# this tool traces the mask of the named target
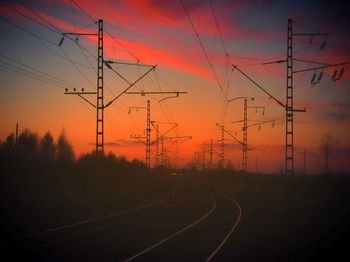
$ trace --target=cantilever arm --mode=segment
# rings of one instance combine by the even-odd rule
[[[90,105],[94,107],[95,109],[96,107],[96,105],[95,105],[83,96],[81,95],[88,94],[96,94],[96,92],[91,92],[81,91],[75,92],[77,91],[71,92],[67,91],[63,94],[73,95],[77,95],[85,101]]]
[[[145,146],[146,144],[141,138],[145,139],[147,137],[135,136],[131,136],[131,138],[136,139],[140,142],[144,144]]]
[[[238,69],[238,65],[233,65],[232,64],[233,68],[232,70],[236,69],[250,81],[265,93],[270,97],[268,98],[271,98],[276,101],[279,105],[285,108],[286,106],[280,101],[272,95],[256,82],[246,74],[239,68]]]
[[[89,104],[95,108],[96,108],[96,105],[95,105],[88,100],[80,94],[77,94],[77,95]]]
[[[242,145],[244,144],[229,132],[222,126],[217,123],[216,125],[226,133],[230,136],[236,141],[240,144]]]
[[[127,88],[113,99],[105,105],[105,109],[106,108],[109,106],[116,100],[121,96],[124,94],[132,87],[144,77],[150,72],[156,68],[157,66],[156,64],[155,66],[151,66],[153,67],[151,68],[145,73],[136,80],[136,81],[129,85],[129,87]]]
[[[179,91],[178,93],[177,91],[175,96],[172,96],[166,97],[158,101],[159,102],[165,101],[165,100],[173,98],[178,98],[179,96]]]

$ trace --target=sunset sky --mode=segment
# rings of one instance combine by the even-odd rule
[[[184,0],[180,1],[138,0],[95,1],[89,0],[39,0],[35,1],[0,1],[1,32],[0,53],[0,139],[4,140],[9,133],[14,131],[17,121],[21,130],[27,127],[41,135],[49,130],[56,138],[63,128],[78,155],[93,151],[95,142],[96,113],[94,108],[76,96],[64,94],[65,88],[84,88],[88,91],[96,91],[97,39],[94,35],[67,38],[59,45],[63,32],[97,33],[97,26],[90,18],[104,20],[104,60],[157,65],[156,71],[150,73],[129,91],[184,91],[189,93],[160,102],[167,95],[154,95],[147,97],[132,95],[123,95],[105,110],[105,152],[111,151],[118,155],[144,160],[145,150],[143,145],[132,139],[131,135],[145,135],[146,121],[146,111],[142,109],[128,111],[130,107],[145,107],[147,98],[151,100],[151,120],[165,123],[159,124],[160,132],[164,133],[171,127],[170,123],[178,123],[178,128],[171,132],[169,136],[192,136],[192,140],[178,141],[179,159],[176,158],[176,144],[170,139],[166,144],[171,164],[181,166],[193,160],[195,152],[202,152],[202,143],[212,140],[216,151],[220,152],[221,133],[215,123],[223,123],[238,139],[242,139],[242,123],[231,124],[243,118],[243,99],[227,104],[224,100],[242,96],[254,97],[249,106],[265,106],[265,115],[262,110],[248,109],[248,120],[275,120],[274,126],[270,124],[248,128],[248,141],[249,151],[248,170],[255,171],[257,161],[259,172],[278,172],[284,170],[285,110],[250,82],[236,70],[231,71],[233,63],[285,104],[286,86],[286,63],[266,65],[261,63],[285,59],[287,46],[287,21],[290,17],[296,22],[293,26],[294,33],[329,33],[328,37],[294,37],[294,58],[332,64],[350,61],[349,7],[341,1],[281,1]],[[334,70],[340,73],[342,66],[324,69],[320,84],[311,85],[311,79],[314,73],[319,76],[321,69],[294,75],[294,108],[306,108],[306,113],[296,113],[294,122],[295,166],[297,172],[302,172],[304,147],[306,152],[308,174],[322,171],[322,162],[319,146],[323,134],[331,134],[339,141],[331,165],[334,170],[350,172],[350,67],[346,64],[341,80],[332,81]],[[129,85],[105,66],[105,105]],[[230,160],[236,169],[242,169],[242,149],[230,137],[226,135],[226,158]],[[120,64],[114,64],[113,68],[131,83],[147,71],[148,67]],[[294,62],[295,70],[316,66],[310,63]],[[92,95],[86,97],[95,104],[96,98]],[[321,44],[326,40],[325,48],[321,49]],[[155,140],[155,131],[151,135]],[[215,161],[219,158],[214,154]]]

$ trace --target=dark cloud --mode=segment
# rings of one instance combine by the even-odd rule
[[[319,118],[320,120],[333,121],[338,122],[349,121],[350,119],[350,114],[349,112],[345,112],[337,111],[339,112],[332,111],[334,112],[324,112],[319,114]]]
[[[330,105],[331,107],[339,109],[344,109],[349,110],[350,108],[350,103],[348,102],[339,101],[335,102],[331,102]]]
[[[105,146],[114,147],[120,147],[133,146],[137,146],[142,145],[142,142],[139,141],[135,139],[136,140],[119,139],[116,140],[108,142],[104,142]],[[95,143],[87,143],[90,145],[95,145]]]

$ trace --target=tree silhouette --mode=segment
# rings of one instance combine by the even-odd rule
[[[74,152],[71,145],[67,139],[65,134],[63,130],[62,132],[58,138],[57,143],[57,161],[63,163],[70,163],[74,161],[75,155],[74,157]]]
[[[50,132],[48,132],[41,138],[39,147],[40,153],[40,158],[41,158],[43,162],[51,162],[55,160],[56,158],[56,154],[57,150],[56,145],[52,136]]]
[[[6,165],[9,165],[15,158],[16,154],[16,150],[15,137],[14,133],[10,133],[4,142],[0,144],[0,168]]]
[[[19,136],[18,138],[17,151],[18,154],[23,160],[30,161],[34,159],[38,156],[39,146],[39,139],[37,134],[32,132],[28,129],[25,129]]]
[[[14,133],[10,133],[7,137],[5,142],[1,143],[1,146],[2,150],[8,151],[9,150],[14,150],[16,145],[15,144],[15,135]]]

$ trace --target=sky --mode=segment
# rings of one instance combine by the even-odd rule
[[[63,33],[74,32],[96,34],[98,29],[95,21],[103,18],[104,30],[104,59],[119,62],[112,65],[113,70],[104,66],[104,101],[105,105],[150,69],[142,64],[157,65],[156,69],[145,76],[129,91],[177,91],[188,92],[175,98],[162,94],[147,96],[124,94],[105,110],[105,151],[125,156],[129,159],[145,160],[145,146],[131,135],[145,136],[146,122],[146,101],[151,100],[151,120],[158,122],[160,134],[167,132],[176,122],[176,127],[166,136],[191,136],[191,139],[167,139],[164,146],[171,165],[180,167],[194,161],[197,154],[202,155],[205,147],[205,164],[209,161],[208,146],[212,140],[214,149],[213,162],[217,162],[220,151],[221,130],[216,124],[223,124],[226,130],[241,141],[242,133],[243,100],[226,101],[238,97],[255,98],[248,101],[248,123],[253,124],[263,120],[269,123],[248,127],[248,170],[254,172],[279,172],[284,170],[285,110],[231,65],[235,65],[278,100],[286,103],[286,63],[262,64],[286,59],[287,49],[287,20],[293,18],[293,33],[327,33],[329,36],[293,36],[293,54],[295,59],[330,64],[350,62],[349,7],[339,1],[282,1],[270,0],[256,1],[144,0],[91,1],[83,0],[39,0],[35,1],[0,1],[0,28],[1,32],[0,53],[0,139],[4,140],[9,133],[14,131],[17,122],[21,130],[28,128],[42,135],[49,130],[56,138],[63,129],[78,155],[95,150],[96,109],[77,96],[64,94],[65,88],[89,91],[95,91],[97,79],[97,36],[65,36],[60,46]],[[322,173],[323,156],[320,152],[320,141],[325,134],[331,134],[338,142],[331,161],[331,166],[335,172],[350,172],[350,67],[346,66],[337,66],[294,74],[294,108],[306,109],[306,113],[294,113],[295,171],[302,174],[304,169],[304,151],[306,158],[306,173]],[[242,147],[225,133],[225,158],[238,170],[242,168]],[[320,65],[316,63],[294,61],[294,70],[300,70]],[[318,79],[321,71],[323,75],[319,84],[310,83],[314,73]],[[85,95],[86,99],[95,104],[97,98],[93,95]],[[344,68],[341,79],[333,81],[332,76],[337,69],[336,79]],[[152,146],[151,163],[155,161],[155,146]],[[151,137],[153,142],[156,137],[156,132],[152,128]]]

